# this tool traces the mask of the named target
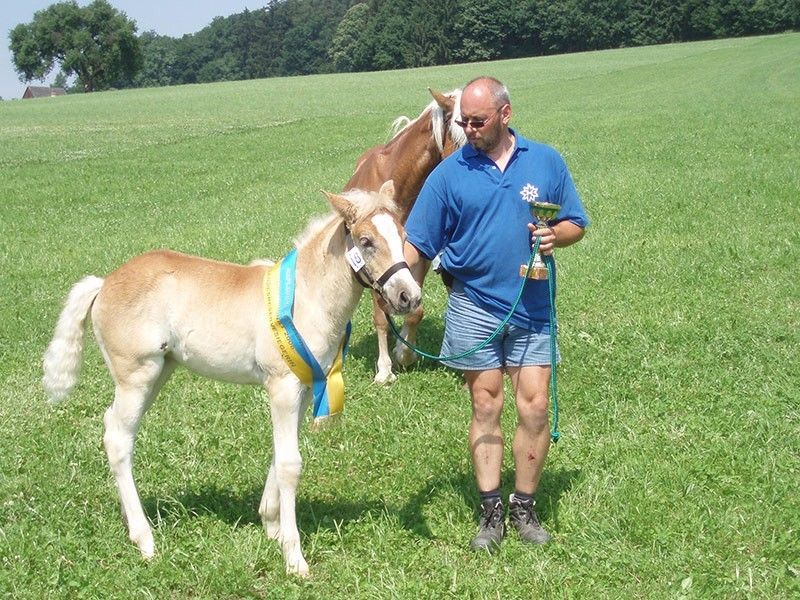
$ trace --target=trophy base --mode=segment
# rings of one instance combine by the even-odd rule
[[[547,280],[549,276],[548,270],[546,266],[543,267],[533,266],[528,274],[527,278],[533,280]],[[519,276],[524,278],[528,269],[528,265],[520,265]]]

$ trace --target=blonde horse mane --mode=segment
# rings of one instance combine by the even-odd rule
[[[340,194],[349,199],[353,204],[356,210],[356,220],[360,220],[376,210],[384,209],[396,216],[398,208],[391,197],[375,192],[353,189]],[[342,221],[342,217],[334,211],[328,214],[312,217],[306,228],[295,240],[295,247],[300,248],[329,226]]]
[[[444,112],[435,100],[432,100],[417,118],[412,120],[405,116],[398,117],[391,125],[393,134],[391,139],[395,139],[404,131],[420,119],[427,111],[431,111],[432,129],[435,142],[440,152],[444,151],[444,122],[445,117]],[[466,136],[462,128],[456,125],[454,121],[460,118],[460,109],[461,89],[456,89],[444,94],[455,98],[455,102],[454,111],[450,123],[449,132],[452,139],[458,147],[464,146],[467,142]]]

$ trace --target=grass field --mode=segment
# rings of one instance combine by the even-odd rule
[[[318,76],[114,92],[0,104],[0,598],[348,598],[791,598],[800,595],[800,271],[800,34],[782,35],[382,73]],[[556,541],[543,548],[525,548],[511,535],[496,556],[472,555],[466,547],[475,530],[476,498],[466,444],[469,402],[458,375],[427,361],[409,369],[390,388],[372,385],[376,350],[367,296],[358,309],[346,375],[346,416],[334,427],[300,437],[305,466],[298,496],[299,524],[312,578],[286,578],[278,545],[265,537],[256,511],[271,451],[267,404],[261,391],[176,374],[144,421],[137,443],[136,476],[159,554],[147,563],[127,539],[102,446],[102,417],[113,389],[95,344],[88,344],[81,382],[68,402],[50,407],[40,386],[41,358],[67,291],[84,273],[103,275],[137,253],[159,246],[236,262],[283,255],[310,217],[328,210],[319,189],[341,190],[362,150],[385,140],[397,115],[416,116],[428,102],[427,87],[449,90],[484,72],[505,80],[512,92],[515,128],[562,151],[594,222],[583,243],[558,252],[561,365],[558,376],[562,440],[552,449],[539,493],[539,512]],[[420,344],[435,352],[441,337],[445,289],[431,279]],[[514,425],[513,410],[507,410],[506,431]]]

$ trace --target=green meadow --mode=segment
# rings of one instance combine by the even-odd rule
[[[0,103],[0,594],[4,598],[302,599],[475,598],[797,598],[800,586],[800,33],[401,71],[288,78],[136,90]],[[512,533],[495,556],[472,554],[466,547],[476,528],[476,498],[466,440],[470,403],[458,374],[426,360],[402,372],[391,387],[372,384],[377,350],[366,293],[355,316],[346,376],[346,414],[332,427],[300,434],[304,468],[298,495],[298,520],[311,578],[287,578],[278,544],[265,537],[257,511],[272,447],[265,393],[177,372],[143,421],[136,447],[135,475],[159,553],[147,563],[128,540],[102,445],[102,414],[112,400],[112,383],[93,340],[88,342],[80,383],[65,403],[48,405],[41,387],[41,360],[69,287],[85,274],[104,275],[135,254],[160,246],[234,262],[284,255],[311,217],[328,211],[321,189],[341,190],[364,149],[387,140],[397,115],[417,116],[430,100],[426,87],[449,91],[481,73],[500,77],[512,90],[513,127],[562,151],[593,221],[582,243],[559,251],[560,441],[552,448],[538,495],[538,511],[555,541],[544,547],[526,548]],[[423,290],[427,311],[419,344],[435,353],[441,338],[446,291],[433,277]],[[506,432],[514,426],[513,403],[504,414]],[[503,492],[512,492],[508,451]]]

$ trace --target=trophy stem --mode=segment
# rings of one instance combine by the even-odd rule
[[[529,203],[531,215],[536,219],[537,227],[548,227],[547,222],[555,217],[561,209],[560,205],[552,203],[534,201]],[[529,273],[527,265],[521,265],[519,273],[521,277],[525,277],[527,272],[527,278],[535,280],[547,280],[549,277],[549,271],[538,251],[535,256]]]

